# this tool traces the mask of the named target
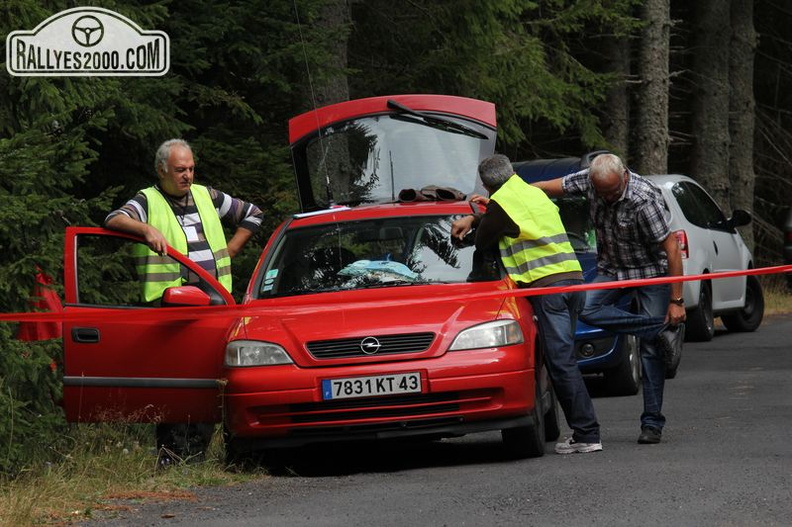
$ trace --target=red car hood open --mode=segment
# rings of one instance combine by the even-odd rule
[[[289,123],[290,145],[302,211],[323,209],[335,204],[356,206],[362,204],[395,202],[402,191],[413,191],[430,185],[451,188],[466,195],[485,192],[477,179],[477,167],[480,161],[494,153],[496,138],[496,114],[494,104],[474,99],[444,95],[413,94],[376,97],[339,103],[316,109],[291,119]]]

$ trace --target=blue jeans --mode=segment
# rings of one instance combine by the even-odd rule
[[[600,443],[600,429],[591,399],[576,361],[574,342],[578,315],[584,304],[586,296],[584,292],[571,292],[528,297],[538,322],[539,331],[544,343],[544,356],[557,398],[576,442],[593,443]],[[573,285],[582,284],[581,280],[563,280],[552,284],[554,286]]]
[[[643,373],[642,379],[643,387],[644,410],[641,416],[641,424],[662,429],[666,421],[662,411],[662,407],[665,376],[665,363],[662,351],[655,343],[658,334],[664,328],[670,293],[670,285],[662,284],[640,287],[607,289],[588,291],[585,305],[580,314],[580,319],[588,324],[620,334],[631,334],[640,338],[640,348]],[[634,293],[638,304],[637,313],[632,313],[616,306],[620,298]],[[598,275],[593,283],[616,281],[613,277]]]

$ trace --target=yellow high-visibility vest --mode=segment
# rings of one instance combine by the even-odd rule
[[[207,188],[203,186],[194,184],[190,189],[200,217],[204,233],[214,256],[218,281],[230,292],[232,287],[231,262],[222,225]],[[182,285],[183,281],[179,264],[167,256],[161,256],[151,250],[144,244],[137,244],[135,252],[137,270],[141,280],[143,302],[150,302],[161,298],[165,288]],[[188,255],[187,237],[170,204],[158,189],[150,187],[141,191],[146,196],[148,204],[148,223],[159,230],[171,246],[183,254]]]
[[[519,234],[515,239],[504,235],[499,242],[500,256],[508,274],[514,281],[529,284],[537,280],[553,274],[581,271],[581,267],[566,234],[566,230],[558,213],[558,208],[546,195],[542,190],[526,183],[518,175],[514,175],[491,196],[518,226],[520,230]]]

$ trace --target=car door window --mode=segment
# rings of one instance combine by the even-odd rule
[[[719,207],[705,191],[699,186],[695,184],[687,182],[681,182],[674,185],[672,191],[686,219],[692,224],[702,228],[729,231],[724,214]]]
[[[596,252],[596,239],[595,230],[590,217],[590,206],[587,198],[582,196],[575,196],[573,197],[567,197],[554,200],[559,209],[560,216],[570,242],[573,248],[577,252]]]
[[[136,269],[135,246],[142,245],[124,237],[106,236],[98,236],[81,234],[78,239],[76,255],[77,285],[77,304],[101,307],[152,307],[157,304],[147,303],[142,300],[142,282]],[[219,297],[212,287],[203,280],[198,279],[194,284],[206,292],[213,298]],[[187,267],[179,263],[180,273],[183,277],[191,276],[195,280],[195,274],[189,275]],[[178,263],[174,258],[166,257],[173,262]]]

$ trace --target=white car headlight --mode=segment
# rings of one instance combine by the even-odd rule
[[[504,346],[523,343],[524,339],[521,329],[517,321],[503,319],[485,323],[480,325],[469,328],[459,333],[450,347],[451,351],[457,350],[487,348]]]
[[[227,366],[241,367],[248,366],[265,366],[272,365],[293,364],[292,360],[283,347],[276,344],[262,341],[242,340],[229,342],[226,347],[225,362]]]

